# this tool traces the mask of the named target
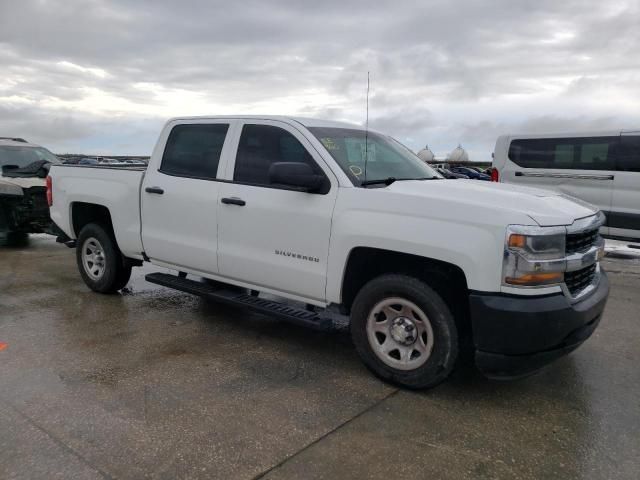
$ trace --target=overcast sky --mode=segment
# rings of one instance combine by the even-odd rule
[[[555,0],[435,1],[215,1],[0,0],[0,135],[21,135],[58,153],[149,154],[164,120],[171,116],[201,114],[293,114],[364,123],[367,70],[371,72],[370,126],[393,135],[415,151],[428,143],[435,153],[445,154],[461,143],[475,160],[489,160],[497,135],[512,132],[543,132],[640,127],[640,0],[559,1]]]

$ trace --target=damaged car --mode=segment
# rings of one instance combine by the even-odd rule
[[[46,178],[51,164],[58,164],[62,162],[55,155],[45,148],[28,142],[21,138],[12,138],[0,137],[0,238],[13,239],[24,238],[30,233],[46,233],[55,234],[56,230],[51,221],[46,196]]]

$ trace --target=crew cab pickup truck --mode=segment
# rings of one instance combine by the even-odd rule
[[[132,267],[146,262],[178,272],[147,274],[148,281],[198,295],[243,306],[317,328],[328,328],[337,318],[348,319],[355,348],[368,368],[381,378],[414,389],[434,386],[450,374],[462,349],[472,349],[477,367],[488,377],[508,378],[526,375],[578,347],[597,328],[610,290],[607,277],[599,264],[604,244],[598,232],[604,218],[596,208],[557,193],[516,186],[466,180],[448,182],[393,138],[348,124],[299,118],[234,116],[172,119],[164,126],[146,169],[56,165],[50,171],[51,218],[76,246],[77,265],[84,282],[96,292],[114,293],[128,282]]]

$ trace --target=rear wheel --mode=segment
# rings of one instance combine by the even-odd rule
[[[125,286],[131,276],[131,265],[125,265],[124,259],[118,248],[114,237],[101,225],[93,223],[83,227],[77,239],[76,256],[79,271],[86,285],[94,291],[102,293],[113,293]]]
[[[439,295],[423,282],[415,278],[398,274],[387,274],[372,280],[363,287],[354,300],[351,317],[351,332],[357,351],[368,368],[382,379],[410,388],[430,388],[443,381],[451,372],[458,356],[458,339],[456,325],[449,308]]]

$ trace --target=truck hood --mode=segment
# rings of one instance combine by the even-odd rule
[[[36,186],[46,187],[45,179],[37,177],[25,177],[19,178],[11,177],[7,177],[3,175],[0,175],[0,184],[6,184],[18,186],[24,189],[29,188]]]
[[[398,181],[387,187],[390,192],[436,200],[440,202],[449,200],[458,204],[465,203],[475,208],[481,206],[493,211],[510,212],[527,215],[540,226],[571,225],[575,220],[596,214],[599,210],[590,204],[566,195],[551,191],[514,185],[474,180],[457,179],[453,180]]]

